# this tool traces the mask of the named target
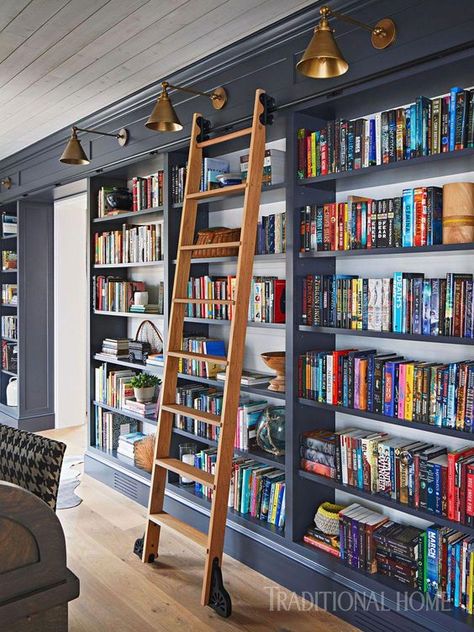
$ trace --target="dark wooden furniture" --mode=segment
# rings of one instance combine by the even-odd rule
[[[77,597],[79,593],[79,580],[66,566],[66,552],[64,535],[60,522],[53,510],[44,502],[32,493],[10,483],[0,481],[0,629],[10,632],[21,632],[29,630],[36,632],[62,632],[68,630],[68,602]]]

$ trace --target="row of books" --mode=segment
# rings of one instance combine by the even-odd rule
[[[234,447],[241,450],[248,450],[256,447],[256,435],[257,423],[268,404],[267,400],[253,400],[247,395],[241,395],[237,415],[237,423]],[[223,392],[214,388],[199,386],[184,386],[177,388],[176,403],[185,406],[217,415],[221,414],[222,410]],[[217,441],[219,437],[219,428],[180,414],[174,417],[174,426],[179,429],[184,430],[197,436]]]
[[[402,196],[378,200],[351,196],[347,202],[319,204],[302,208],[300,212],[300,252],[335,251],[382,248],[396,248],[442,244],[442,187],[418,187],[413,189],[404,189]]]
[[[327,404],[371,412],[393,418],[449,428],[471,433],[474,420],[474,362],[428,362],[408,360],[396,353],[379,353],[374,349],[360,350],[343,349],[335,351],[309,351],[298,358],[298,396]]]
[[[464,90],[458,87],[453,87],[449,94],[431,99],[423,96],[416,97],[415,103],[354,120],[339,119],[328,121],[324,127],[315,131],[302,128],[297,131],[298,158],[297,163],[297,177],[301,179],[360,169],[372,166],[474,147],[473,96],[474,90]]]
[[[199,277],[190,277],[187,286],[187,297],[194,299],[216,299],[216,303],[197,304],[189,303],[186,307],[186,316],[190,317],[223,320],[231,320],[234,307],[230,304],[221,304],[217,301],[230,301],[235,300],[236,277],[231,275],[223,277],[211,277],[206,275]],[[248,316],[248,320],[252,322],[285,323],[285,296],[286,280],[273,277],[253,277],[251,284]]]
[[[135,292],[141,292],[145,291],[145,283],[141,281],[124,280],[120,278],[111,276],[98,275],[93,277],[93,310],[98,311],[129,312],[134,300],[134,296]]]
[[[229,507],[244,515],[248,515],[261,521],[283,528],[285,521],[285,489],[284,472],[251,459],[234,457],[228,503]],[[214,472],[217,455],[217,448],[209,448],[196,453],[194,457],[194,466],[210,473]],[[209,499],[213,496],[211,489],[199,483],[195,483],[195,492]]]
[[[132,177],[132,212],[163,206],[164,174],[163,169],[144,177]]]
[[[162,241],[162,223],[155,224],[135,225],[122,224],[122,230],[108,231],[94,234],[94,240],[95,264],[107,264],[140,263],[158,261],[163,258]]]
[[[301,435],[300,450],[300,465],[303,470],[331,478],[345,485],[383,496],[401,504],[433,514],[446,517],[455,522],[474,527],[474,448],[466,446],[453,450],[421,440],[394,437],[385,432],[369,431],[358,428],[347,428],[336,432],[324,430],[309,431]]]
[[[1,333],[2,337],[4,337],[16,340],[18,336],[18,332],[17,325],[18,321],[16,315],[9,316],[1,316]]]
[[[115,408],[124,410],[124,412],[129,411],[156,420],[158,403],[156,397],[152,402],[144,403],[138,402],[134,396],[134,390],[130,382],[131,378],[137,374],[135,371],[129,369],[108,371],[105,363],[95,368],[95,400],[99,402]]]
[[[17,216],[3,211],[2,216],[2,237],[9,237],[13,235],[17,235],[18,229]]]
[[[184,191],[186,179],[186,174],[187,170],[186,166],[173,165],[171,168],[171,197],[172,203],[177,204],[183,203],[184,199]]]
[[[6,370],[11,372],[16,373],[18,369],[18,346],[16,342],[11,342],[6,340],[2,340],[2,368]]]
[[[259,255],[276,254],[284,253],[286,250],[286,216],[285,212],[262,216],[257,225],[257,237],[255,254]]]
[[[108,451],[118,450],[119,444],[119,440],[122,435],[137,431],[138,422],[134,420],[103,410],[100,406],[95,406],[95,427],[96,447]]]
[[[311,525],[303,538],[306,544],[340,558],[345,565],[368,573],[383,575],[433,598],[438,598],[447,604],[464,610],[471,615],[474,609],[474,545],[473,538],[453,529],[433,524],[425,530],[395,522],[378,512],[367,508],[356,502],[339,510],[339,535],[330,536]]]
[[[307,325],[424,335],[429,336],[449,336],[470,338],[474,337],[473,274],[448,273],[445,278],[426,279],[423,273],[394,272],[393,278],[361,278],[355,275],[309,275],[304,279],[302,302],[302,323]]]
[[[135,449],[137,444],[147,436],[141,431],[132,431],[125,434],[120,434],[118,441],[117,454],[119,458],[123,457],[126,459],[132,460],[134,465],[138,467],[138,466],[135,462]]]
[[[200,354],[225,357],[226,353],[225,344],[223,340],[216,339],[203,336],[183,337],[182,347],[183,351]],[[212,362],[208,362],[194,359],[180,358],[178,365],[178,372],[185,374],[208,378],[215,378],[219,369],[223,365]]]
[[[2,250],[2,271],[17,270],[17,252],[10,250]]]
[[[202,164],[200,186],[200,191],[206,191],[220,188],[219,182],[217,176],[230,173],[230,165],[228,160],[220,158],[215,158],[203,157]]]
[[[285,151],[274,149],[265,149],[262,183],[264,185],[271,185],[283,183],[285,178]],[[240,172],[242,177],[242,181],[246,183],[248,171],[249,154],[240,156]]]
[[[17,284],[2,284],[2,303],[5,305],[18,305],[18,289]]]

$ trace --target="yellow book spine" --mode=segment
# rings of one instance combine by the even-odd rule
[[[311,135],[311,154],[312,158],[311,163],[312,176],[315,177],[317,172],[316,163],[316,133],[313,132]]]
[[[411,421],[413,420],[413,399],[414,377],[414,365],[411,363],[407,363],[405,377],[406,377],[405,390],[405,419]]]
[[[351,329],[357,329],[357,325],[358,303],[358,294],[357,287],[358,289],[357,279],[352,279],[351,282],[352,304],[351,315],[352,313],[351,320]]]
[[[357,323],[357,329],[362,331],[362,322],[363,300],[363,278],[357,279],[358,296],[358,300]]]

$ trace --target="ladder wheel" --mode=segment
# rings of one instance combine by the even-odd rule
[[[143,537],[137,539],[134,544],[133,552],[141,559],[143,554],[144,542],[144,536],[141,536]]]
[[[224,586],[222,576],[221,567],[220,569],[218,558],[213,559],[212,577],[209,604],[210,607],[215,610],[218,615],[224,618],[230,617],[232,610],[232,605],[231,598]]]

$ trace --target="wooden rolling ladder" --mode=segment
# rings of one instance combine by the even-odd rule
[[[210,606],[223,617],[231,615],[231,599],[223,585],[221,569],[236,424],[248,313],[249,301],[260,199],[265,148],[265,127],[272,119],[273,100],[262,90],[256,90],[252,126],[220,137],[207,138],[210,124],[198,114],[194,115],[191,136],[185,189],[166,354],[160,411],[159,415],[145,539],[137,540],[135,549],[144,562],[153,562],[157,555],[161,527],[168,527],[179,531],[206,548],[206,557],[201,599],[201,604]],[[198,201],[239,192],[244,194],[243,216],[240,241],[218,245],[239,248],[236,276],[235,298],[231,300],[191,299],[186,297],[192,254],[194,250],[205,250],[216,245],[193,245]],[[185,307],[189,303],[200,304],[205,303],[233,305],[227,358],[182,351],[182,344]],[[218,416],[176,404],[177,375],[180,359],[207,361],[226,367],[226,377],[223,394],[222,414]],[[184,415],[220,428],[215,469],[213,475],[169,456],[174,414]],[[246,135],[250,136],[249,160],[247,182],[216,190],[200,191],[202,152],[207,147]],[[178,520],[163,510],[166,481],[168,470],[213,489],[209,530],[207,535]]]

